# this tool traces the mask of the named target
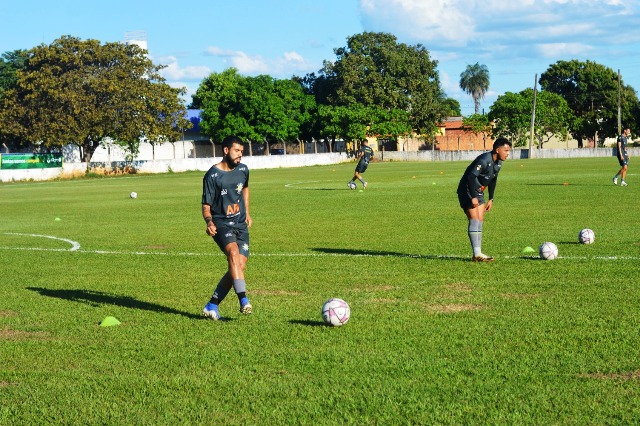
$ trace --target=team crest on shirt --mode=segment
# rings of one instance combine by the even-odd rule
[[[476,168],[478,171],[481,170],[482,167],[479,163]]]
[[[236,191],[239,195],[241,193],[243,188],[243,184],[242,183],[238,183],[236,187]]]

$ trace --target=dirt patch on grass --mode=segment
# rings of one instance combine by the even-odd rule
[[[249,295],[270,296],[297,296],[301,295],[301,293],[296,291],[274,290],[269,290],[253,289],[249,291]]]
[[[0,340],[15,340],[38,339],[44,339],[50,337],[49,333],[45,332],[31,332],[18,330],[6,329],[0,329]]]
[[[640,369],[632,372],[614,373],[586,373],[578,375],[581,377],[602,380],[640,380]]]
[[[485,309],[485,305],[467,304],[425,304],[424,306],[428,312],[437,313],[443,313],[445,314],[462,312],[469,311],[474,311],[478,310]]]
[[[0,381],[0,388],[4,388],[13,386],[17,386],[18,384],[19,383],[14,383],[10,382]]]
[[[13,311],[0,311],[0,318],[3,318],[14,317],[18,315],[18,313]]]

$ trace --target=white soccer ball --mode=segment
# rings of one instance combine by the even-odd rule
[[[337,298],[331,298],[324,303],[322,309],[322,316],[325,323],[330,326],[342,326],[350,319],[350,307],[344,300]]]
[[[348,185],[350,189],[355,190],[357,187],[358,186],[354,183],[349,183]]]
[[[138,194],[135,192],[131,192],[130,195],[130,197],[134,199],[137,198]]]
[[[595,234],[593,230],[586,228],[581,230],[578,236],[579,242],[583,244],[590,244],[594,243],[595,239]]]
[[[554,243],[550,242],[544,242],[539,248],[539,254],[542,259],[547,260],[555,260],[558,256],[558,248]]]

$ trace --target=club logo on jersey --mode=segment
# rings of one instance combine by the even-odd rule
[[[478,172],[479,171],[480,171],[482,167],[479,163],[476,168]]]
[[[228,191],[227,190],[226,188],[221,190],[221,194],[222,196],[226,195]]]
[[[243,184],[242,183],[238,183],[236,187],[236,191],[239,195],[241,193],[243,188]]]

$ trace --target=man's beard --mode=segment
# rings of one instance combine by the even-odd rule
[[[230,155],[225,157],[225,162],[226,162],[229,168],[234,169],[237,165],[235,162],[235,160],[231,159]]]

